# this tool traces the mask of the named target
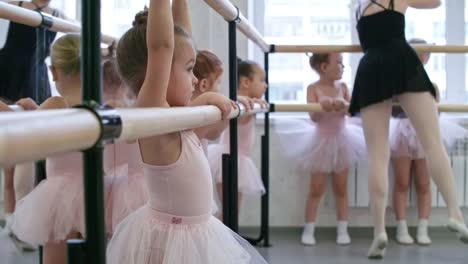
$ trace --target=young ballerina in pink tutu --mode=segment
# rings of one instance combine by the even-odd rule
[[[393,207],[397,222],[396,240],[401,244],[406,245],[414,244],[414,239],[409,235],[406,217],[407,197],[410,185],[411,173],[411,165],[414,165],[414,178],[416,191],[418,212],[418,219],[416,242],[421,245],[428,245],[432,243],[428,233],[428,224],[431,208],[431,199],[430,178],[423,148],[410,121],[406,116],[401,107],[396,106],[391,114],[395,117],[391,121],[390,140],[391,155],[394,177],[393,200]],[[450,148],[457,138],[463,138],[466,133],[465,128],[439,117],[440,127],[443,127],[440,132],[443,140],[447,148]],[[423,65],[427,63],[430,57],[430,53],[417,53]],[[413,44],[427,44],[426,40],[418,39],[412,39],[407,42]],[[435,100],[439,103],[439,90],[434,83],[436,94]]]
[[[365,152],[365,144],[362,129],[358,126],[346,122],[346,106],[349,101],[349,93],[345,84],[339,81],[342,77],[344,67],[341,53],[328,53],[326,54],[314,54],[310,59],[310,66],[319,74],[320,79],[307,88],[307,103],[319,103],[324,111],[319,113],[310,113],[310,117],[313,123],[305,122],[296,130],[289,128],[284,128],[285,132],[279,131],[281,142],[284,147],[286,156],[299,162],[301,170],[311,175],[305,211],[305,224],[301,239],[302,243],[306,245],[315,245],[316,241],[314,233],[318,207],[325,191],[326,177],[331,174],[332,180],[332,187],[336,205],[336,215],[338,222],[336,244],[341,245],[346,245],[352,242],[347,230],[348,208],[347,180],[349,169],[357,161],[364,158]]]
[[[106,234],[109,239],[117,225],[129,214],[137,209],[147,202],[148,198],[147,188],[144,180],[143,173],[142,163],[137,142],[122,142],[106,145],[104,149],[104,155],[105,191],[104,196],[106,202],[105,204]],[[116,108],[124,108],[131,107],[134,103],[134,98],[122,82],[116,71],[114,46],[112,44],[108,49],[108,55],[103,58],[103,94],[104,104]]]
[[[239,118],[238,123],[238,209],[241,205],[243,195],[262,195],[265,191],[259,171],[252,159],[252,148],[254,144],[256,116],[254,115]],[[245,97],[251,99],[251,101],[265,105],[267,104],[261,98],[265,92],[267,85],[265,81],[265,72],[258,64],[252,61],[246,61],[238,60],[238,90],[239,98]],[[208,154],[212,173],[215,180],[219,199],[222,203],[222,154],[230,152],[230,146],[229,142],[230,136],[229,129],[226,129],[221,136],[219,144],[211,145],[208,149]]]
[[[150,197],[148,203],[124,219],[117,227],[107,249],[108,263],[116,264],[175,263],[214,264],[223,263],[266,263],[262,257],[243,239],[231,231],[211,214],[213,196],[210,170],[199,139],[192,129],[138,140]],[[165,107],[207,105],[216,105],[221,111],[224,120],[236,104],[218,93],[206,93],[190,101],[194,85],[198,82],[192,72],[196,56],[192,40],[182,28],[174,25],[169,0],[151,0],[149,7],[149,14],[142,12],[137,14],[133,27],[121,37],[117,50],[117,59],[120,74],[129,87],[137,94],[137,106],[142,107]],[[172,0],[175,18],[183,17],[188,19],[187,3],[182,0]]]
[[[43,181],[30,193],[19,202],[16,209],[12,230],[20,239],[33,244],[43,245],[43,263],[66,263],[66,246],[65,241],[69,238],[76,238],[83,235],[83,223],[82,164],[82,154],[78,152],[72,152],[51,157],[46,160],[47,179]],[[75,34],[67,34],[60,38],[53,44],[51,52],[51,71],[58,90],[63,97],[51,97],[38,108],[43,109],[64,108],[79,104],[81,100],[80,61],[80,36]],[[31,110],[35,104],[29,99],[23,99],[18,103]]]
[[[13,232],[18,238],[34,245],[44,245],[43,263],[64,263],[66,258],[66,239],[85,236],[83,197],[82,162],[82,155],[79,151],[50,157],[46,161],[47,179],[43,181],[29,194],[19,201],[14,217],[12,228]],[[108,237],[112,232],[112,228],[129,213],[137,208],[136,201],[141,205],[147,200],[139,198],[144,194],[145,187],[141,184],[136,187],[126,181],[121,184],[113,184],[116,179],[130,179],[138,171],[130,166],[138,163],[131,161],[131,157],[138,157],[138,146],[132,148],[122,144],[105,146],[104,170],[107,175],[116,175],[116,177],[105,177],[105,189],[104,194],[106,209],[106,225]],[[36,108],[42,109],[65,108],[79,104],[81,99],[80,62],[80,36],[75,34],[68,34],[58,39],[53,45],[51,52],[51,70],[58,90],[62,97],[53,97],[47,100],[39,107],[29,98],[21,100],[17,103],[25,109],[32,110]],[[109,96],[104,94],[105,98]]]
[[[14,212],[16,207],[16,203],[29,193],[33,189],[34,181],[34,163],[26,162],[27,163],[18,164],[14,166],[3,168],[4,183],[3,190],[3,200],[5,221],[5,225],[2,231],[11,238],[20,249],[26,251],[32,251],[38,249],[35,245],[22,241],[16,237],[11,228],[14,221]],[[0,98],[0,112],[7,112],[14,111],[9,107],[14,103],[6,99]]]
[[[195,86],[194,92],[192,96],[192,100],[196,99],[200,95],[207,92],[220,92],[220,87],[222,76],[224,69],[221,60],[212,52],[206,50],[202,50],[197,52],[196,62],[194,68],[194,76],[198,79],[198,83]],[[194,130],[200,138],[206,155],[208,151],[208,140],[217,140],[225,129],[229,124],[228,120],[224,120],[217,124],[197,129]],[[253,107],[253,100],[245,96],[238,96],[238,102],[245,106],[247,111]]]
[[[197,52],[196,62],[194,68],[194,76],[198,79],[198,83],[195,86],[194,92],[192,96],[192,100],[196,99],[199,96],[207,92],[220,92],[220,87],[223,69],[221,60],[212,52],[206,50],[202,50]],[[219,139],[219,138],[222,133],[229,125],[229,120],[224,120],[212,125],[195,129],[194,130],[200,139],[204,151],[208,158],[208,142]],[[247,111],[253,107],[253,100],[248,97],[242,96],[238,96],[238,102],[245,106]],[[218,213],[218,206],[214,200],[213,207],[213,214]],[[191,25],[187,25],[184,27],[188,27]]]

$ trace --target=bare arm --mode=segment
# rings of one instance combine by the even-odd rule
[[[350,98],[351,100],[349,90],[346,84],[344,83],[342,83],[342,85],[343,97],[346,102],[350,102]]]
[[[40,105],[38,109],[60,109],[69,107],[69,106],[63,97],[54,96],[49,98]]]
[[[307,89],[307,103],[318,103],[318,98],[314,90],[314,86],[312,85],[310,85]],[[309,112],[309,115],[312,121],[317,122],[320,118],[321,114],[319,113]]]
[[[174,22],[174,24],[179,26],[183,28],[191,37],[192,35],[192,27],[190,17],[189,9],[188,5],[187,0],[173,0],[172,3],[172,11]]]
[[[195,132],[200,139],[203,139],[214,140],[218,139],[223,131],[227,128],[229,124],[229,120],[224,120],[211,125],[195,129]]]
[[[439,7],[441,5],[441,1],[439,0],[407,0],[407,2],[408,6],[419,9],[430,9]]]
[[[12,111],[8,105],[7,104],[0,100],[0,112]]]
[[[170,0],[151,0],[149,10],[147,30],[147,42],[148,56],[145,79],[137,98],[137,105],[140,107],[169,107],[166,98],[171,69],[174,50],[174,26],[171,12],[170,11]]]

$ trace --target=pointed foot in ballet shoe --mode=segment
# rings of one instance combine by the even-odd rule
[[[414,239],[408,234],[397,234],[396,237],[396,241],[401,245],[410,245],[414,244]]]
[[[468,244],[468,229],[466,225],[458,221],[453,219],[449,219],[448,226],[449,229],[454,232],[457,232],[457,234],[459,238],[463,243]]]
[[[388,244],[388,240],[387,235],[386,233],[381,233],[381,234],[374,238],[374,239],[367,255],[369,259],[381,259],[384,257],[386,248]]]

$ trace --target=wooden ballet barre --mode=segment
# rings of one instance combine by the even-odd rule
[[[66,152],[88,149],[98,142],[101,132],[101,120],[92,112],[86,109],[74,108],[73,109],[45,110],[14,112],[0,112],[0,166],[6,166],[28,161],[32,161],[42,159]],[[114,140],[123,142],[131,140],[170,133],[209,125],[221,120],[221,112],[216,106],[198,106],[196,107],[152,108],[126,108],[97,111],[102,116],[109,113],[117,115],[121,121],[120,133]],[[230,112],[229,119],[243,115],[269,111],[269,109],[255,106],[253,110],[248,112],[242,106]]]
[[[242,32],[246,37],[255,43],[260,47],[263,52],[268,52],[271,50],[271,46],[265,41],[263,37],[253,26],[245,17],[239,10],[239,17],[240,21],[237,25],[238,30]],[[236,19],[238,14],[238,11],[234,5],[228,0],[204,0],[212,9],[221,15],[224,19],[228,21],[232,21]]]
[[[361,46],[357,45],[275,45],[273,52],[280,53],[304,53],[308,52],[313,53],[328,53],[332,52],[351,53],[355,53],[362,52]],[[468,53],[468,46],[462,45],[430,45],[417,44],[411,45],[417,52],[438,53]]]
[[[271,105],[271,111],[274,112],[322,112],[322,109],[319,103],[313,103],[311,104],[277,104]],[[468,105],[460,104],[439,104],[438,107],[439,112],[454,112],[452,113],[461,112],[468,112]]]
[[[8,4],[0,1],[0,18],[33,27],[38,27],[42,25],[43,19],[41,13],[14,5]],[[80,26],[69,21],[48,15],[44,14],[53,22],[49,30],[57,32],[70,33],[74,32],[79,33],[81,32],[81,26]],[[117,39],[109,35],[101,34],[101,41],[107,44],[111,44],[113,42]]]

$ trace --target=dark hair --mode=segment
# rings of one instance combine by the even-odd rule
[[[239,58],[237,59],[238,71],[238,79],[239,81],[241,77],[245,77],[251,79],[252,79],[255,73],[255,67],[259,67],[258,63],[255,62],[250,60],[243,60]]]
[[[314,53],[311,57],[310,55],[309,63],[312,69],[316,71],[318,73],[320,73],[320,68],[321,64],[330,62],[329,61],[329,53]]]
[[[207,79],[213,76],[217,78],[222,74],[223,70],[222,63],[220,59],[213,53],[206,50],[202,50],[197,52],[197,56],[195,65],[193,70],[194,74],[199,80],[203,79]]]
[[[116,54],[117,68],[119,75],[136,96],[139,93],[145,77],[148,56],[147,51],[146,35],[148,16],[148,10],[146,9],[137,13],[130,29],[121,37],[118,44]],[[189,39],[191,39],[188,33],[182,28],[175,25],[174,28],[175,37],[180,36]]]

